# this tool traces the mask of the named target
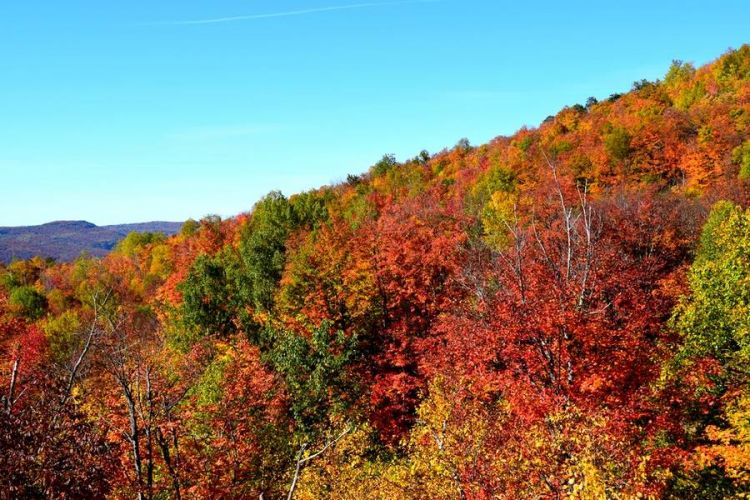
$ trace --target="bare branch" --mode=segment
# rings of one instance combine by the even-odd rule
[[[19,398],[14,398],[15,389],[17,381],[17,377],[20,363],[20,358],[18,355],[14,360],[12,369],[8,395],[4,402],[5,410],[7,414],[11,414],[12,407],[15,402]]]
[[[299,478],[301,471],[306,465],[308,463],[319,456],[334,445],[352,430],[352,426],[348,426],[345,430],[338,435],[335,439],[327,441],[325,445],[318,451],[307,457],[303,458],[302,457],[307,446],[307,442],[301,446],[297,456],[295,471],[290,488],[288,493],[287,500],[292,500]]]

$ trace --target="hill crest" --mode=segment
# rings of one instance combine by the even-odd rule
[[[84,220],[60,220],[32,226],[10,226],[0,227],[0,262],[7,263],[15,259],[26,259],[37,256],[64,261],[73,260],[83,252],[96,256],[106,255],[112,248],[130,232],[160,232],[170,236],[177,233],[182,225],[182,222],[154,221],[149,222],[99,226]]]

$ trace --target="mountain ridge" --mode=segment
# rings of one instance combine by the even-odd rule
[[[37,256],[63,261],[71,261],[84,252],[94,256],[105,256],[116,244],[131,232],[159,232],[169,235],[177,234],[183,222],[155,221],[98,226],[86,220],[58,220],[37,225],[23,226],[0,226],[0,262],[7,263],[15,259],[26,259]]]

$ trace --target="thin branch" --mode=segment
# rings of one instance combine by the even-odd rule
[[[8,396],[5,400],[5,410],[7,414],[10,414],[14,403],[18,398],[14,398],[14,394],[17,381],[17,376],[19,368],[20,361],[20,357],[17,355],[13,363],[9,388]]]
[[[297,456],[294,476],[288,493],[287,500],[292,500],[299,478],[301,470],[303,469],[306,464],[322,454],[328,449],[334,445],[352,430],[352,426],[349,426],[333,440],[329,440],[319,451],[307,457],[301,458],[307,446],[306,443],[301,446]]]
[[[97,333],[97,324],[99,317],[99,311],[100,307],[96,292],[91,299],[93,299],[94,315],[84,346],[72,368],[66,386],[66,388],[61,399],[60,406],[64,406],[70,396],[72,388],[75,383],[76,376],[91,347],[93,340]],[[100,305],[104,306],[108,301],[113,290],[108,289],[107,293]]]
[[[323,453],[329,448],[334,445],[347,434],[352,430],[352,427],[347,427],[342,433],[333,440],[329,441],[322,449],[310,456],[301,460],[303,464],[308,462],[312,460]]]

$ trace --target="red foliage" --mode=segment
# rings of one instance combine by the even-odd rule
[[[461,257],[460,245],[466,240],[462,217],[441,206],[440,202],[427,195],[396,206],[386,207],[380,218],[361,228],[354,244],[359,258],[370,262],[375,275],[379,308],[379,323],[371,341],[376,352],[372,360],[371,375],[372,421],[386,441],[394,441],[401,437],[413,419],[413,413],[419,394],[425,383],[418,373],[419,358],[416,345],[419,339],[425,336],[440,313],[449,309],[457,304],[462,292],[451,278],[458,270]]]

